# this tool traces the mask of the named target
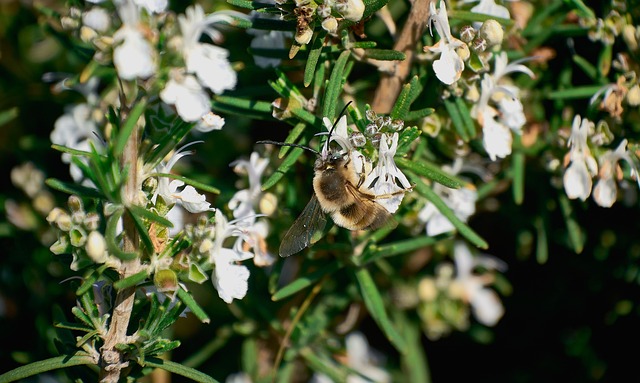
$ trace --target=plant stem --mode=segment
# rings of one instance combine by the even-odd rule
[[[376,90],[372,104],[372,109],[377,113],[385,114],[390,113],[396,100],[409,73],[415,54],[415,49],[427,25],[429,13],[429,6],[430,0],[413,0],[410,12],[402,30],[393,48],[395,50],[404,52],[406,56],[405,60],[396,62],[395,69],[392,73],[381,73],[382,78]]]
[[[119,290],[116,297],[110,324],[104,344],[101,350],[101,361],[100,382],[109,383],[118,383],[123,369],[128,367],[128,363],[121,352],[116,349],[117,344],[127,343],[127,331],[134,302],[136,286]],[[134,128],[126,144],[122,157],[122,165],[128,169],[128,176],[123,189],[123,201],[126,206],[137,203],[139,188],[137,176],[138,170],[139,129]],[[124,252],[138,252],[139,240],[135,225],[129,214],[123,214],[123,227],[124,231],[123,248]],[[118,271],[121,279],[137,274],[141,269],[140,259],[137,257],[129,261],[123,261]]]

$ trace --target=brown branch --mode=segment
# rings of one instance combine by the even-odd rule
[[[405,60],[395,62],[395,67],[392,73],[381,73],[382,78],[375,92],[372,104],[372,109],[378,113],[385,114],[391,111],[394,104],[409,73],[411,65],[416,54],[416,48],[417,44],[424,32],[427,25],[429,14],[429,4],[430,0],[414,0],[406,22],[393,48],[395,50],[404,52],[406,56]]]
[[[118,291],[116,298],[109,328],[101,353],[102,358],[101,363],[100,382],[109,383],[115,383],[119,381],[122,370],[128,367],[128,363],[120,351],[115,348],[118,343],[127,343],[127,329],[130,321],[136,290],[135,286]],[[138,179],[138,162],[139,130],[134,128],[125,147],[122,158],[122,165],[128,167],[128,177],[124,186],[123,195],[123,201],[126,206],[137,203],[139,190]],[[126,252],[138,252],[138,234],[132,218],[127,214],[123,214],[123,221],[124,237],[122,249]],[[129,261],[123,261],[118,271],[121,279],[138,273],[141,268],[140,258],[136,258]]]

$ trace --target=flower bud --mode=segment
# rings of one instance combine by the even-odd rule
[[[207,238],[205,238],[201,243],[199,247],[198,248],[198,252],[202,254],[207,254],[213,247],[214,246],[213,241]]]
[[[423,278],[418,285],[418,294],[419,298],[423,301],[428,302],[432,301],[436,299],[438,293],[433,279],[429,278]]]
[[[640,88],[638,84],[633,85],[626,95],[626,100],[629,105],[634,107],[640,105]]]
[[[277,207],[278,203],[277,198],[273,193],[267,192],[262,197],[259,202],[259,208],[261,213],[268,216],[272,215],[275,211]]]
[[[492,46],[501,44],[504,36],[504,32],[502,27],[496,20],[490,19],[484,22],[480,28],[479,35],[482,38],[487,42],[488,46]]]
[[[638,47],[637,30],[635,26],[627,24],[623,27],[622,31],[622,35],[623,39],[631,51],[635,51]]]
[[[154,284],[159,292],[172,292],[177,290],[178,286],[178,279],[176,274],[173,270],[167,269],[163,269],[165,270],[160,270],[154,274]]]
[[[327,17],[331,16],[331,7],[325,4],[320,4],[316,9],[316,11],[319,17],[323,19],[327,18]]]
[[[487,49],[488,45],[485,39],[481,37],[477,37],[472,43],[471,48],[474,52],[478,53],[482,53],[483,52]]]
[[[100,222],[100,218],[98,214],[94,212],[90,212],[92,213],[89,213],[84,217],[83,224],[88,230],[93,231],[98,229]]]
[[[46,221],[51,224],[54,224],[61,215],[66,214],[67,214],[65,211],[58,207],[54,207],[49,213],[46,218]]]
[[[361,0],[345,0],[344,2],[340,2],[336,5],[341,15],[346,19],[355,22],[361,21],[365,8],[364,2]]]
[[[375,111],[371,109],[367,109],[365,113],[366,119],[372,122],[375,122],[377,118],[377,115]]]
[[[464,61],[466,61],[469,59],[470,55],[470,50],[468,46],[469,45],[464,44],[462,45],[456,49],[456,52],[460,58]]]
[[[394,119],[396,120],[392,120],[390,124],[390,128],[395,131],[399,131],[403,129],[404,127],[404,121],[399,119]]]
[[[355,132],[350,135],[349,140],[350,138],[350,143],[355,147],[363,147],[366,143],[366,137],[360,132]]]
[[[148,194],[152,194],[156,191],[158,184],[158,179],[155,177],[148,177],[143,181],[142,186],[142,191]]]
[[[71,212],[73,213],[80,212],[84,213],[82,201],[78,196],[72,195],[71,195],[68,200],[68,206]]]
[[[72,226],[72,223],[71,218],[66,212],[63,214],[59,215],[55,221],[56,224],[60,230],[67,232],[71,230]]]
[[[372,123],[370,124],[368,124],[365,129],[365,134],[368,136],[372,136],[377,133],[379,129],[377,125],[378,124]]]
[[[338,25],[336,18],[332,17],[327,17],[322,21],[321,25],[323,29],[330,33],[335,33],[337,29]]]
[[[472,42],[476,35],[476,31],[472,26],[468,25],[465,25],[467,26],[463,26],[460,32],[460,38],[463,42],[467,43]]]
[[[298,44],[303,45],[307,44],[310,42],[313,35],[313,31],[307,26],[307,27],[302,29],[297,32],[295,36],[295,40]]]
[[[107,258],[106,245],[105,239],[101,233],[97,231],[92,231],[88,236],[85,246],[86,253],[94,262],[100,264],[106,262]]]

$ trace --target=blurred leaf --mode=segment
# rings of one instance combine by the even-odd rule
[[[519,150],[515,150],[512,155],[512,166],[513,194],[514,202],[518,205],[522,205],[524,198],[525,160],[525,156],[523,152]],[[514,144],[518,146],[521,139],[520,136],[517,136],[513,139],[519,143]]]
[[[369,272],[366,268],[358,268],[355,273],[365,305],[372,317],[389,340],[401,354],[407,353],[407,347],[404,340],[392,323],[385,309],[383,300]]]
[[[492,19],[498,21],[502,25],[506,27],[511,27],[514,23],[514,21],[510,19],[506,19],[490,15],[485,14],[459,10],[448,10],[448,16],[450,20],[458,20],[472,22],[483,22]]]
[[[595,81],[598,77],[598,71],[596,67],[590,62],[586,59],[581,56],[575,54],[571,56],[574,62],[574,63],[584,71],[590,79]]]
[[[332,274],[344,266],[335,261],[315,271],[300,277],[277,291],[272,297],[272,301],[278,301],[288,297],[312,285],[326,275]]]
[[[45,180],[46,185],[56,190],[69,194],[78,196],[82,198],[96,198],[101,199],[105,197],[100,191],[96,189],[83,186],[76,184],[63,182],[56,179],[50,179]]]
[[[460,114],[464,126],[467,134],[470,139],[476,138],[477,133],[474,121],[470,114],[470,112],[465,101],[464,101],[462,97],[455,97],[455,104]]]
[[[169,173],[153,173],[148,176],[151,177],[164,177],[179,180],[183,182],[187,185],[190,185],[197,189],[201,190],[201,191],[210,193],[215,194],[220,194],[220,190],[214,187],[194,180],[190,178],[175,174]]]
[[[460,137],[464,142],[469,142],[470,138],[462,116],[456,105],[456,103],[448,99],[445,99],[444,102],[445,107],[451,119],[453,124],[456,131]]]
[[[329,377],[333,382],[340,383],[346,383],[348,374],[345,369],[340,367],[326,357],[322,357],[319,353],[314,351],[309,348],[301,350],[300,354],[312,369]]]
[[[602,88],[602,85],[588,85],[590,86],[574,87],[567,89],[559,90],[550,92],[547,96],[548,99],[566,99],[587,98],[591,97],[598,91]]]
[[[536,230],[537,237],[536,250],[536,259],[539,264],[545,264],[548,259],[548,244],[547,231],[546,226],[542,217],[537,217],[534,221],[534,226]]]
[[[210,376],[192,368],[187,367],[179,363],[174,362],[156,358],[145,358],[143,365],[145,366],[149,366],[162,369],[177,375],[183,376],[197,382],[208,383],[217,383],[219,382],[212,378]]]
[[[357,259],[358,265],[365,265],[383,258],[395,256],[396,255],[405,254],[418,249],[433,245],[444,239],[452,237],[448,234],[444,234],[433,237],[423,236],[418,237],[386,244],[380,246],[372,245],[367,248],[360,259]]]
[[[401,61],[406,59],[406,55],[402,52],[390,49],[378,49],[372,48],[374,49],[365,49],[364,53],[364,57],[370,59],[385,61]]]
[[[16,106],[12,108],[2,111],[0,111],[0,127],[3,126],[12,120],[16,118],[19,114],[19,110]]]
[[[584,235],[581,228],[576,220],[573,215],[573,210],[571,202],[565,194],[560,193],[558,199],[559,197],[559,203],[565,222],[568,232],[568,243],[572,246],[574,251],[579,254],[583,251],[584,247]]]

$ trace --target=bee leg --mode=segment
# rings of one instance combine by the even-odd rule
[[[412,191],[413,189],[413,184],[410,188],[404,189],[403,189],[390,193],[375,195],[373,196],[375,200],[376,199],[382,199],[391,198],[398,195],[402,194],[408,191]]]

